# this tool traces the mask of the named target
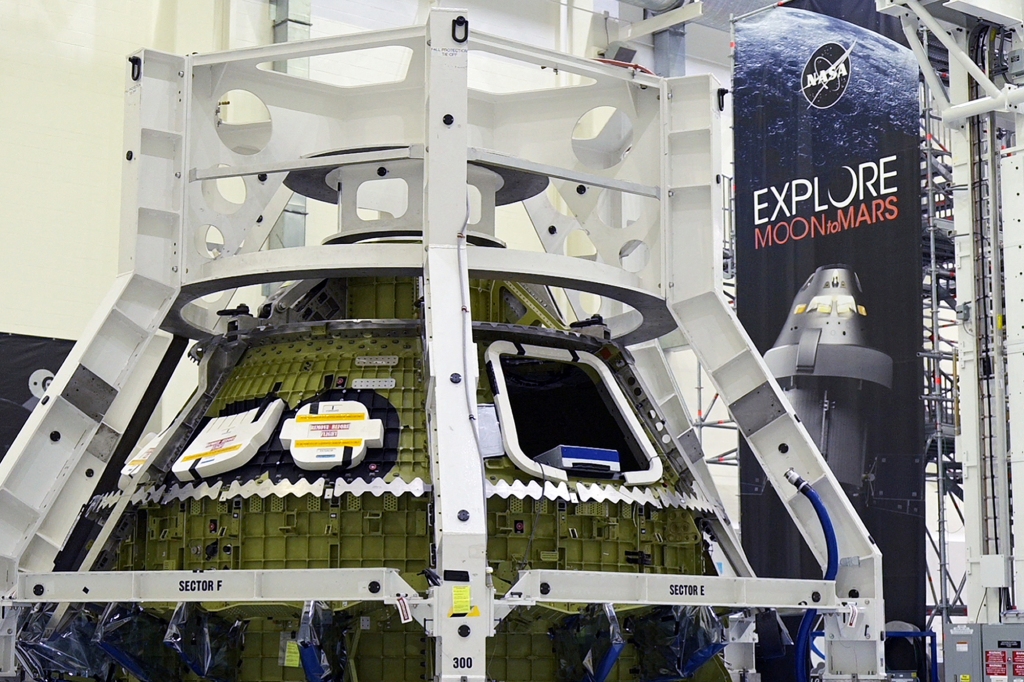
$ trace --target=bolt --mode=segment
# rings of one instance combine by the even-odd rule
[[[181,176],[181,175],[180,171],[176,171],[174,174],[175,179],[176,178],[180,178]]]
[[[451,126],[454,122],[454,117],[450,114],[445,114],[443,118],[443,123],[447,126]]]
[[[91,478],[95,475],[93,474],[95,473],[93,469],[90,468],[85,471],[86,478]]]
[[[177,272],[178,270],[178,266],[172,266],[171,268],[172,272]]]
[[[548,595],[551,590],[549,583],[543,581],[540,585],[540,591],[542,595]]]
[[[381,584],[377,581],[373,581],[369,583],[368,588],[371,593],[375,594],[379,593],[381,589]]]
[[[458,630],[459,635],[464,638],[470,636],[471,630],[469,626],[464,624],[459,627]]]
[[[581,184],[577,186],[576,190],[577,194],[582,195],[584,195],[587,191],[587,189],[585,185]]]
[[[781,443],[778,447],[778,451],[783,454],[785,454],[789,451],[789,447],[787,443]]]
[[[462,379],[462,378],[460,374],[458,373],[453,373],[450,377],[450,381],[455,384],[461,383]]]
[[[59,431],[54,430],[50,432],[49,437],[51,441],[55,443],[60,441],[61,435]]]
[[[133,153],[130,149],[126,154],[126,159],[129,161],[133,160],[134,155]]]
[[[44,593],[44,587],[40,584],[36,584],[33,588],[33,594],[36,596],[42,596]]]
[[[557,227],[553,225],[549,225],[548,230],[549,234],[554,235],[557,233]]]
[[[260,215],[256,220],[257,224],[262,223],[264,218],[263,215]]]
[[[811,598],[814,603],[816,603],[820,602],[821,598],[821,596],[819,592],[815,591],[816,592],[812,592]]]
[[[184,77],[184,71],[179,71],[178,74],[179,77]]]
[[[257,175],[258,182],[259,180],[262,184],[262,182],[266,182],[269,176],[265,173],[261,173]]]
[[[379,177],[383,177],[387,175],[388,171],[384,166],[378,168],[376,172]]]
[[[859,590],[855,589],[850,589],[847,595],[851,598],[859,598]]]
[[[469,511],[464,509],[459,511],[457,516],[460,521],[465,522],[469,520],[470,516]]]

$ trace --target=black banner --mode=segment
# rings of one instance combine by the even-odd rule
[[[73,346],[74,342],[70,341],[10,334],[0,334],[0,460],[4,456]]]
[[[925,580],[922,381],[921,232],[918,67],[910,51],[873,31],[812,12],[779,6],[736,23],[734,103],[738,315],[883,552],[887,618],[924,626]],[[740,457],[742,540],[759,576],[819,578],[822,574],[748,448],[743,444]]]

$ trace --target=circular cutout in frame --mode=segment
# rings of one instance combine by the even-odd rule
[[[633,140],[633,129],[632,120],[622,111],[612,106],[599,106],[588,111],[577,121],[572,133],[572,149],[578,160],[587,167],[600,170],[611,168],[622,162],[630,150]]]
[[[215,113],[215,122],[217,134],[224,145],[238,154],[247,155],[257,154],[265,148],[272,136],[272,122],[269,110],[260,98],[247,90],[236,89],[226,92],[219,98]]]
[[[201,184],[201,190],[208,207],[214,211],[223,215],[231,215],[241,208],[247,197],[247,189],[243,177],[214,178],[203,180]],[[227,168],[223,163],[218,168]]]

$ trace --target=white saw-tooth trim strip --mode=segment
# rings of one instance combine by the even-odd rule
[[[345,493],[349,493],[358,496],[369,493],[377,498],[386,493],[398,496],[409,494],[418,497],[422,496],[432,490],[432,486],[418,477],[409,482],[399,479],[388,482],[381,478],[374,479],[368,483],[363,478],[358,478],[350,482],[340,478],[336,480],[333,490],[333,497],[338,497]]]
[[[198,485],[194,483],[190,483],[180,486],[176,484],[171,486],[166,493],[161,501],[165,503],[173,501],[181,502],[187,499],[201,499],[205,497],[216,500],[223,483],[218,482],[211,486],[210,484],[203,482]]]
[[[319,497],[323,497],[326,481],[321,478],[316,481],[301,480],[295,483],[287,481],[275,482],[264,479],[256,479],[243,483],[234,480],[228,487],[220,493],[219,500],[224,501],[238,497],[246,500],[254,495],[264,499],[271,496],[280,497],[285,497],[289,495],[300,497],[311,494]]]
[[[572,501],[574,497],[580,502],[616,503],[625,502],[651,506],[657,508],[682,508],[707,511],[712,508],[707,501],[700,498],[685,496],[664,486],[650,487],[634,487],[578,482],[573,483],[571,488],[562,482],[557,486],[547,481],[543,488],[536,480],[525,483],[517,479],[511,483],[504,481],[493,482],[485,481],[485,490],[487,497],[530,499],[538,500],[542,499]]]
[[[544,489],[539,482],[532,480],[526,484],[519,480],[517,480],[510,484],[505,481],[498,481],[495,485],[489,481],[485,481],[485,491],[487,497],[497,496],[506,500],[509,496],[521,499],[529,498],[538,500],[544,497]]]

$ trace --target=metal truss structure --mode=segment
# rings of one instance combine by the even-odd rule
[[[711,227],[721,207],[718,83],[706,76],[663,79],[477,33],[465,11],[434,10],[424,26],[182,57],[145,50],[130,57],[126,80],[122,263],[124,272],[0,466],[0,592],[7,622],[18,607],[37,602],[168,602],[202,598],[180,585],[210,581],[221,601],[338,600],[405,602],[436,644],[438,680],[484,681],[485,641],[508,612],[537,602],[717,605],[738,611],[767,607],[825,612],[826,680],[885,679],[881,554],[722,295],[721,238]],[[77,573],[54,573],[54,561],[105,471],[123,464],[166,381],[162,368],[180,355],[184,339],[231,332],[216,311],[235,287],[325,276],[421,276],[437,573],[467,576],[480,626],[452,618],[455,595],[451,581],[417,594],[391,569],[124,573],[94,570],[135,488],[125,490]],[[489,576],[484,478],[474,421],[477,357],[464,290],[470,277],[538,284],[602,296],[602,313],[614,339],[628,346],[653,409],[662,416],[669,465],[687,474],[715,505],[708,521],[737,578],[525,571],[507,597],[496,600]],[[761,579],[752,574],[726,516],[658,339],[681,330],[821,565],[826,563],[826,542],[812,506],[784,477],[791,470],[814,486],[830,511],[839,540],[840,567],[836,581]],[[283,183],[288,172],[311,169],[335,174],[343,233],[360,224],[352,194],[386,164],[409,183],[408,212],[390,225],[416,240],[365,242],[356,235],[328,245],[259,250],[292,193]],[[546,254],[477,246],[467,228],[467,183],[484,185],[504,169],[550,181],[570,211],[535,224]],[[411,60],[404,80],[361,87],[337,87],[266,69],[269,63],[390,46],[407,48]],[[628,113],[635,131],[629,156],[606,171],[587,168],[573,153],[570,132],[586,111],[608,105]],[[223,92],[246,89],[267,104],[273,129],[263,150],[241,155],[221,142],[215,113]],[[469,88],[467,63],[482,54],[552,71],[564,79],[559,88],[502,95]],[[620,206],[624,196],[643,205],[639,219],[621,228],[600,218],[601,201]],[[573,230],[586,230],[598,251],[593,260],[564,256],[565,239]],[[0,676],[16,675],[10,629],[0,629]],[[231,207],[218,189],[218,179],[242,178],[246,200]],[[188,409],[156,441],[155,452],[169,451]],[[650,255],[640,268],[623,266],[638,241]],[[743,628],[740,646],[752,668],[752,633]],[[200,364],[201,377],[216,377],[217,353]],[[216,252],[208,247],[211,226],[224,238]],[[213,389],[203,378],[194,400]]]
[[[946,623],[951,615],[962,615],[964,602],[971,621],[986,623],[1019,622],[1018,600],[1024,580],[1024,561],[1018,548],[1024,528],[1014,501],[1024,498],[1022,459],[1018,444],[1024,441],[1019,383],[1024,367],[1020,364],[1021,316],[1024,312],[1020,272],[1024,266],[1019,237],[1020,192],[1024,189],[1024,167],[1012,137],[1022,122],[1018,108],[1024,97],[1007,57],[1023,45],[1021,32],[1024,19],[1018,2],[959,0],[941,5],[913,0],[878,0],[878,10],[900,16],[908,39],[921,64],[927,97],[926,122],[928,126],[926,204],[930,244],[930,313],[931,345],[925,355],[932,385],[924,395],[932,431],[929,436],[939,489],[939,536],[937,546],[941,583],[935,611]],[[945,537],[947,495],[966,527],[967,573],[958,584],[948,573]],[[933,67],[926,45],[935,40],[948,52],[948,87]],[[942,236],[951,214],[955,257],[944,267]],[[955,293],[955,338],[941,333],[951,325],[941,303]],[[955,433],[955,458],[947,447],[950,432]],[[962,513],[954,498],[958,492],[964,506]]]

